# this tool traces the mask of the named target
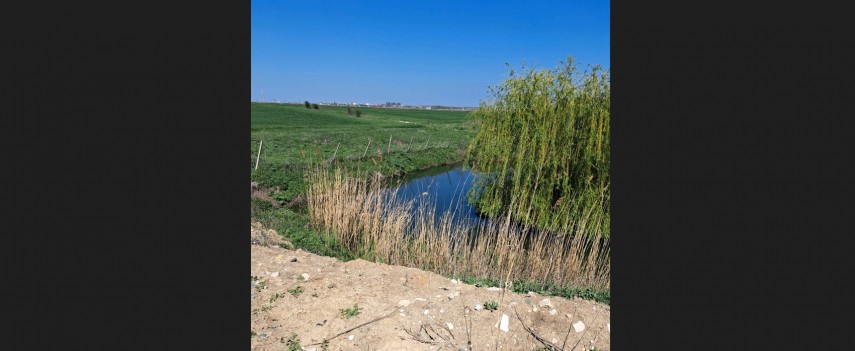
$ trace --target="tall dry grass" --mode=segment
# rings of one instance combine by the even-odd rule
[[[427,201],[416,207],[413,203],[397,198],[395,189],[384,189],[379,175],[348,174],[338,168],[331,170],[321,166],[316,166],[306,172],[308,214],[313,228],[336,241],[358,256],[372,261],[418,268],[449,276],[487,278],[503,282],[525,281],[576,287],[588,287],[600,290],[608,289],[610,285],[610,251],[608,238],[593,239],[584,235],[564,235],[560,232],[537,232],[529,227],[512,223],[507,214],[499,220],[478,224],[471,224],[455,220],[451,211],[436,217]],[[590,218],[581,216],[575,226],[585,226],[592,222]]]

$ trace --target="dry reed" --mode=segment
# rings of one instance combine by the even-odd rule
[[[610,251],[608,238],[593,239],[584,235],[564,235],[560,232],[537,231],[527,226],[513,223],[506,214],[501,220],[472,224],[456,220],[451,212],[435,215],[432,207],[423,202],[419,205],[397,198],[395,189],[384,188],[379,174],[368,176],[357,173],[351,175],[339,168],[329,169],[322,166],[314,166],[306,172],[307,194],[306,198],[310,224],[315,230],[333,239],[358,256],[373,261],[422,269],[453,277],[472,277],[493,279],[504,283],[520,281],[547,283],[562,286],[587,287],[601,290],[610,288]],[[572,227],[581,227],[600,222],[588,214],[574,220]]]

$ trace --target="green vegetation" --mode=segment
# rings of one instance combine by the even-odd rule
[[[496,311],[498,308],[498,303],[495,301],[488,301],[483,304],[484,308],[489,311]]]
[[[549,282],[544,283],[525,281],[512,282],[511,290],[516,293],[524,294],[530,292],[534,292],[544,296],[557,296],[571,299],[576,297],[584,299],[599,302],[610,306],[610,289],[599,290],[587,287],[580,288],[567,285],[559,286]],[[502,285],[500,281],[494,279],[484,278],[466,277],[460,279],[463,283],[474,285],[477,287],[501,287]]]
[[[356,316],[359,315],[362,308],[358,307],[358,305],[354,304],[352,308],[346,309],[340,309],[340,312],[343,318],[348,319]]]
[[[263,188],[271,189],[269,195],[281,204],[287,203],[304,193],[303,172],[308,164],[324,162],[338,164],[344,167],[375,171],[388,175],[398,175],[438,165],[459,162],[464,159],[466,147],[476,131],[465,111],[418,110],[383,108],[366,108],[355,111],[360,118],[355,118],[347,113],[349,106],[326,106],[322,109],[307,109],[297,105],[262,103],[251,103],[251,144],[250,156],[251,178]],[[262,150],[257,170],[255,166],[260,142]]]
[[[290,294],[296,298],[297,297],[302,293],[304,292],[304,290],[302,286],[299,285],[295,287],[287,290]]]
[[[280,338],[280,343],[285,343],[288,348],[287,350],[290,351],[299,351],[303,350],[303,346],[301,345],[300,340],[297,334],[293,333],[286,339],[283,337]]]
[[[269,304],[270,302],[271,304],[283,296],[278,293],[273,294],[269,300]],[[290,293],[290,290],[289,291]]]
[[[469,148],[468,155],[474,170],[489,175],[478,180],[470,195],[478,210],[488,216],[495,217],[510,213],[513,219],[538,228],[608,238],[610,229],[609,213],[610,157],[609,137],[610,103],[610,88],[609,75],[598,66],[587,72],[580,73],[570,58],[566,62],[552,70],[526,70],[519,76],[510,71],[510,77],[492,91],[495,100],[491,103],[483,103],[474,114],[480,127]]]

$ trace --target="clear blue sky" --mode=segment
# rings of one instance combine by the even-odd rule
[[[374,103],[397,102],[407,105],[477,106],[481,100],[490,98],[488,86],[498,85],[508,76],[507,62],[516,70],[523,62],[536,68],[552,68],[571,54],[581,66],[599,64],[610,70],[610,5],[609,0],[599,1],[301,1],[251,0],[251,100],[261,100],[263,87],[264,100]]]

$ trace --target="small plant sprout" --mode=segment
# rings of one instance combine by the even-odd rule
[[[287,290],[290,294],[296,298],[297,297],[301,294],[304,290],[302,286],[299,285],[291,289]]]
[[[354,317],[358,315],[362,309],[356,304],[354,304],[352,308],[346,309],[340,309],[340,312],[343,318],[348,319]]]

